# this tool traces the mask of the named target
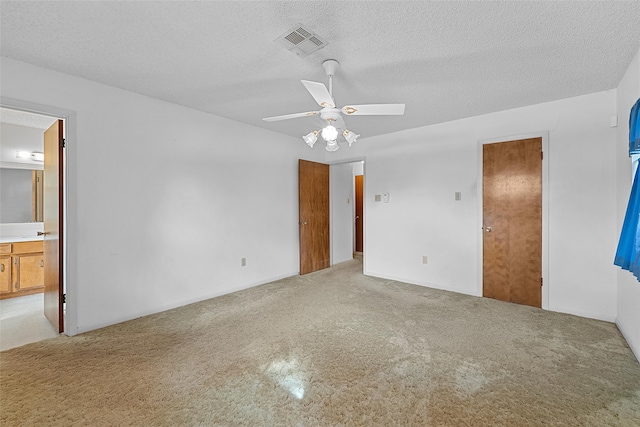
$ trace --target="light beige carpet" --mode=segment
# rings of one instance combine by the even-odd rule
[[[0,353],[0,420],[3,426],[216,425],[356,426],[360,425],[473,426],[640,426],[640,367],[614,324],[363,276],[357,260],[302,277],[295,277],[70,338],[64,337],[33,344]]]

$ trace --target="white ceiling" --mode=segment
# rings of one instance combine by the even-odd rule
[[[40,114],[0,107],[0,123],[15,125],[43,130],[47,129],[55,122],[56,118]]]
[[[303,79],[328,83],[320,64],[326,59],[336,59],[342,64],[334,80],[334,94],[337,104],[406,103],[406,115],[386,117],[346,117],[347,127],[365,137],[615,88],[640,46],[640,1],[573,2],[447,2],[245,1],[197,2],[170,1],[110,2],[59,2],[1,1],[1,55],[298,137],[317,127],[317,117],[307,117],[269,124],[260,118],[320,109],[299,81]],[[323,49],[301,59],[273,41],[299,22],[330,43]]]

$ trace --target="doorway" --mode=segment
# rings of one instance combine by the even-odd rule
[[[360,160],[356,161],[351,160],[349,162],[330,164],[331,174],[331,255],[332,265],[351,260],[355,257],[363,260],[364,242],[364,177],[364,161]]]
[[[482,296],[537,307],[543,307],[543,137],[537,137],[482,144],[482,151],[482,281]]]
[[[364,161],[360,160],[331,164],[323,164],[299,160],[299,204],[300,214],[299,219],[300,241],[300,275],[351,260],[355,257],[362,259],[364,268],[364,258],[362,252],[356,253],[355,224],[356,220],[355,185],[356,175],[364,176]],[[364,200],[364,191],[362,191],[362,210],[359,220],[364,224],[365,205]],[[362,248],[364,250],[365,234],[363,225],[362,230]],[[315,229],[321,223],[321,229]]]
[[[364,251],[363,239],[364,233],[364,192],[364,175],[354,175],[355,183],[355,216],[354,220],[355,224],[355,239],[354,252],[361,255]]]
[[[63,205],[65,169],[63,163],[62,146],[65,130],[65,116],[60,117],[49,107],[41,107],[19,101],[3,98],[0,107],[3,138],[2,167],[28,168],[39,168],[44,186],[40,187],[38,193],[50,193],[44,196],[44,203],[37,208],[39,215],[51,205],[51,196],[56,200],[55,215],[45,214],[37,220],[15,221],[0,225],[0,235],[5,249],[10,248],[17,253],[12,255],[12,268],[9,277],[11,292],[3,294],[3,307],[12,313],[3,312],[1,328],[3,337],[12,342],[2,343],[2,347],[20,345],[57,335],[65,330],[63,297],[65,292],[65,282],[61,280],[64,269],[64,214],[60,215]],[[51,164],[51,147],[46,148],[46,138],[47,128],[53,137],[55,163]],[[40,252],[38,270],[28,263],[22,264],[37,254],[33,251]],[[57,315],[54,320],[50,314],[46,315],[47,305],[50,310],[54,308]],[[55,267],[55,279],[51,280],[51,269]],[[26,280],[38,273],[39,280]],[[31,285],[30,289],[23,289],[22,283]],[[34,191],[33,201],[41,196]],[[51,328],[51,332],[44,331],[43,325]],[[49,178],[44,170],[49,168]],[[30,157],[25,157],[25,153],[30,153]]]

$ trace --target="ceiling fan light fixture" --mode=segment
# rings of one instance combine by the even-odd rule
[[[314,145],[317,140],[319,132],[317,131],[313,131],[308,134],[304,136],[303,137],[304,142],[312,149]]]
[[[346,141],[348,142],[349,146],[350,148],[352,144],[352,143],[356,142],[357,139],[360,135],[353,132],[349,130],[345,130],[343,133],[343,135]]]
[[[342,114],[347,115],[365,116],[378,115],[404,115],[405,104],[379,104],[347,105],[341,108],[337,108],[333,96],[333,90],[332,79],[339,67],[339,63],[334,58],[323,61],[322,66],[329,79],[329,90],[324,84],[305,80],[300,81],[321,108],[319,111],[310,111],[263,118],[264,121],[271,122],[318,115],[328,125],[320,130],[313,131],[302,137],[306,144],[312,149],[320,134],[326,143],[326,150],[330,152],[339,150],[338,141],[340,135],[347,141],[350,147],[358,139],[360,135],[348,130],[342,118]],[[302,43],[305,37],[313,35],[300,26],[281,37],[289,43]]]
[[[329,143],[330,142],[334,142],[336,141],[338,136],[338,132],[336,128],[333,125],[329,124],[329,125],[322,129],[322,136],[325,141]]]

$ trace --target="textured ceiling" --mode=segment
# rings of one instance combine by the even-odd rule
[[[5,108],[0,107],[0,123],[4,123],[26,127],[35,128],[43,130],[47,129],[55,122],[56,118],[39,114]]]
[[[1,55],[298,137],[317,127],[319,118],[308,117],[273,123],[264,122],[260,118],[320,109],[302,85],[300,79],[328,83],[320,64],[326,59],[337,59],[341,65],[334,80],[334,94],[337,104],[406,103],[406,115],[386,117],[346,117],[347,127],[365,137],[615,88],[640,46],[640,1],[575,2],[406,2],[396,1],[356,2],[333,1],[111,2],[60,2],[0,1]],[[273,41],[300,22],[328,42],[329,46],[301,59]]]

